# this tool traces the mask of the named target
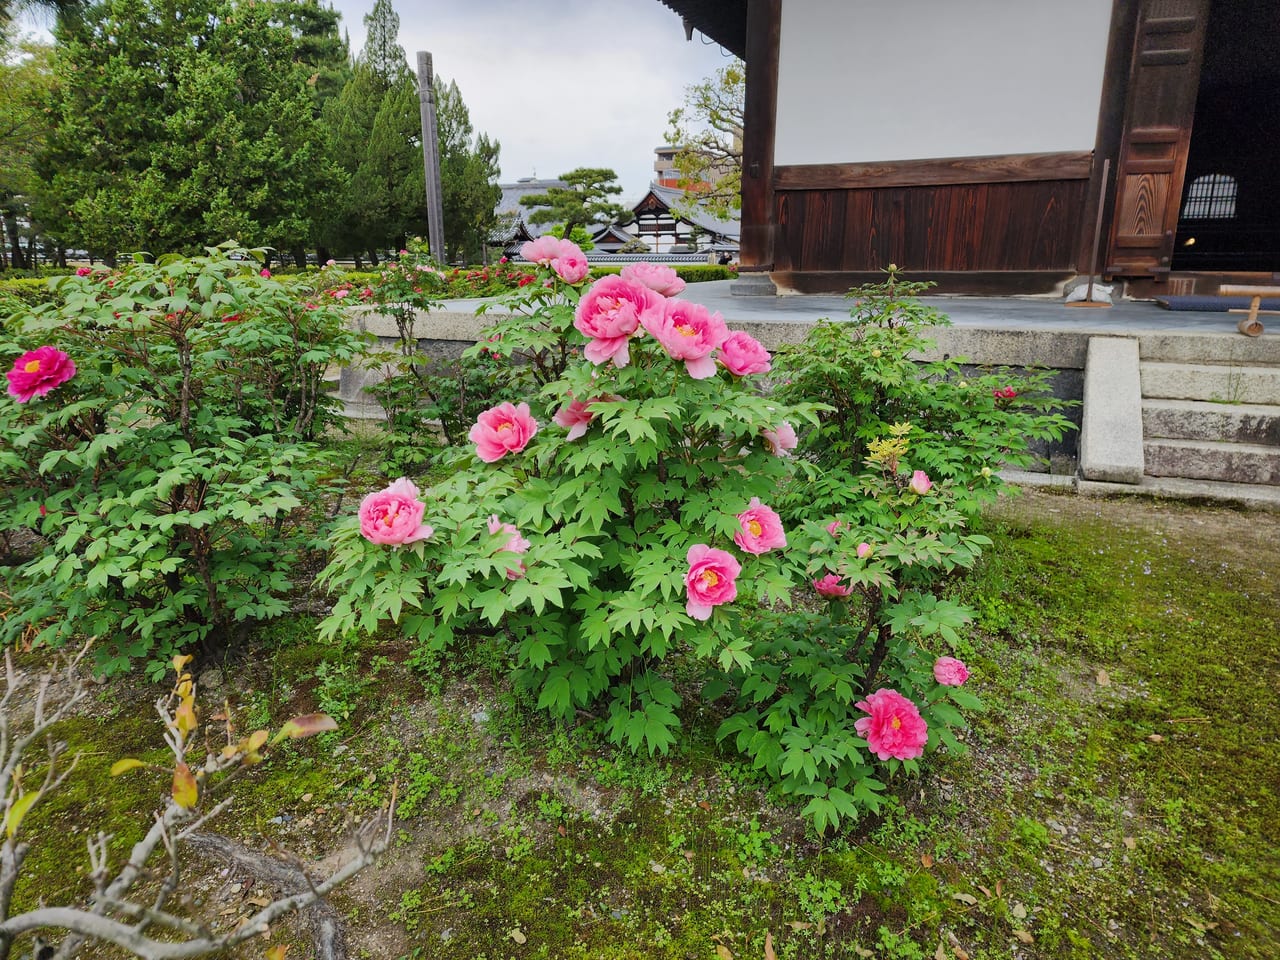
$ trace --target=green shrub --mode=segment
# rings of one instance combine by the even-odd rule
[[[958,707],[978,708],[976,697],[935,680],[934,665],[970,619],[967,610],[933,595],[939,580],[973,564],[986,540],[965,533],[954,482],[931,483],[910,465],[907,429],[889,430],[873,449],[873,465],[848,497],[868,502],[861,513],[792,510],[784,531],[769,530],[770,546],[760,550],[769,504],[799,500],[824,468],[786,456],[791,424],[817,430],[830,408],[815,401],[763,395],[758,366],[740,375],[685,352],[690,338],[715,327],[708,310],[673,300],[645,309],[647,334],[628,329],[618,287],[565,283],[544,267],[485,349],[527,360],[519,365],[522,406],[494,407],[476,422],[476,446],[446,456],[447,478],[421,493],[404,479],[365,499],[358,514],[335,528],[331,562],[320,577],[337,599],[320,632],[328,640],[395,622],[425,650],[443,651],[495,633],[516,688],[553,716],[569,719],[592,710],[613,742],[652,753],[670,750],[698,698],[723,717],[718,736],[775,781],[822,831],[879,805],[888,773],[915,769],[925,749],[963,749],[952,729],[963,723]],[[909,705],[915,740],[886,749],[877,734],[860,730],[880,695]],[[575,304],[586,317],[613,317],[624,331],[587,339],[575,326]],[[816,596],[814,583],[833,580],[843,596]]]
[[[18,310],[23,306],[32,307],[52,299],[49,279],[37,277],[0,279],[0,324],[4,323],[5,316]]]
[[[906,423],[912,463],[935,479],[952,480],[965,515],[973,516],[979,505],[994,496],[1000,484],[996,471],[1005,466],[1026,467],[1035,462],[1034,441],[1060,440],[1073,425],[1058,411],[1067,404],[1051,395],[1051,371],[966,370],[963,357],[924,362],[913,359],[933,345],[925,332],[951,323],[943,313],[915,299],[933,284],[906,281],[892,265],[884,282],[851,290],[851,320],[841,322],[819,321],[801,343],[778,350],[773,396],[782,401],[819,400],[828,405],[815,426],[801,432],[800,449],[807,459],[825,468],[813,484],[798,492],[797,505],[836,512],[849,506],[874,444],[888,435],[894,424]]]
[[[204,258],[170,258],[55,280],[56,301],[18,315],[0,341],[0,356],[11,358],[42,344],[58,348],[76,365],[73,377],[42,396],[0,401],[0,487],[0,532],[34,537],[34,556],[12,573],[13,610],[0,629],[6,643],[24,635],[43,645],[60,646],[75,636],[97,636],[97,667],[110,674],[143,660],[149,671],[161,672],[175,652],[200,642],[206,650],[221,649],[250,623],[286,612],[291,567],[311,541],[301,511],[318,504],[325,459],[313,441],[334,420],[334,401],[322,389],[327,366],[351,360],[364,347],[333,298],[310,301],[219,247]]]

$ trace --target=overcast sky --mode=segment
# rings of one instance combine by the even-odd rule
[[[392,0],[400,21],[400,41],[414,70],[417,50],[431,52],[436,76],[457,83],[476,131],[500,141],[501,180],[508,183],[527,176],[553,177],[577,167],[609,167],[617,173],[624,192],[618,199],[631,205],[640,199],[653,176],[654,148],[663,145],[667,114],[682,103],[685,87],[709,76],[730,61],[730,55],[695,31],[693,41],[685,42],[681,18],[656,0]],[[375,0],[332,0],[356,54],[364,46],[364,20]]]

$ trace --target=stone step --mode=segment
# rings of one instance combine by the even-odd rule
[[[1145,473],[1149,476],[1223,481],[1244,484],[1280,485],[1280,448],[1264,445],[1197,440],[1153,439],[1144,442]]]
[[[1143,362],[1141,366],[1141,385],[1143,398],[1215,401],[1234,404],[1280,405],[1280,367],[1220,364]]]
[[[1230,442],[1280,446],[1280,407],[1254,404],[1228,404],[1192,400],[1144,399],[1142,407],[1143,439],[1180,439]]]
[[[1141,357],[1145,361],[1182,363],[1219,364],[1251,366],[1280,365],[1280,332],[1280,323],[1271,322],[1267,333],[1257,339],[1243,336],[1233,330],[1228,333],[1192,333],[1164,331],[1139,334]],[[1233,314],[1229,322],[1233,328],[1236,322]],[[1277,322],[1280,318],[1270,318]]]

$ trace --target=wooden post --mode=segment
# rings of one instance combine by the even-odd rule
[[[419,51],[417,55],[422,142],[425,177],[428,227],[428,242],[431,256],[441,267],[446,263],[446,253],[444,243],[442,196],[432,57],[430,53]]]

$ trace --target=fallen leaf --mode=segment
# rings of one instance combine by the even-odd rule
[[[733,955],[727,946],[721,944],[717,944],[716,949],[716,955],[719,960],[733,960]]]
[[[288,944],[278,944],[267,950],[264,956],[265,960],[284,960],[288,948]]]
[[[970,960],[970,955],[961,947],[957,945],[953,945],[952,951],[956,960]]]
[[[791,921],[786,924],[794,931],[802,931],[812,928],[812,923],[803,921]]]
[[[314,713],[293,718],[285,723],[273,738],[272,743],[276,743],[285,738],[295,739],[308,737],[337,729],[336,721],[324,713]]]
[[[1163,742],[1165,738],[1162,735],[1153,733],[1146,738],[1151,742],[1155,743],[1159,743]]]
[[[649,867],[652,872],[656,874],[662,874],[666,872],[666,868],[664,865],[650,859],[649,863]]]
[[[992,892],[984,886],[978,884],[977,889],[983,893],[986,898],[991,899],[993,896]]]
[[[683,854],[687,861],[691,862],[694,858],[694,851],[690,850],[684,850]]]
[[[518,944],[525,944],[527,941],[527,937],[518,927],[509,931],[508,936],[513,941]]]
[[[976,905],[978,902],[977,898],[967,893],[953,893],[952,896],[953,899],[970,906]]]
[[[1015,903],[1011,909],[1011,915],[1017,919],[1021,920],[1027,918],[1027,911],[1024,905],[1020,903]]]
[[[300,799],[302,803],[309,803],[313,798],[313,793],[304,793]]]
[[[1096,680],[1097,684],[1104,687],[1108,686],[1112,683],[1106,670],[1100,668],[1097,673]]]
[[[1023,929],[1015,929],[1013,932],[1013,936],[1021,942],[1025,944],[1031,944],[1035,941],[1033,935],[1029,932]]]
[[[777,956],[773,946],[771,931],[766,931],[766,935],[764,947],[764,960],[777,960]]]
[[[563,837],[567,837],[567,828],[562,824],[557,827],[557,832],[559,836]]]
[[[117,776],[129,770],[146,766],[143,761],[131,758],[126,758],[115,762],[110,769],[109,775],[113,777]]]
[[[855,946],[853,949],[855,954],[859,957],[865,960],[874,956],[873,951],[865,948]]]
[[[934,960],[949,960],[943,944],[940,940],[934,955]]]
[[[920,861],[923,867],[927,869],[931,868],[935,863],[933,856],[928,853],[923,853],[920,858]]]
[[[1134,850],[1136,847],[1136,839],[1131,836],[1125,836],[1122,841],[1125,847],[1130,850]]]
[[[262,896],[253,896],[246,898],[245,902],[250,905],[262,908],[268,906],[272,902],[269,898]]]
[[[997,880],[995,887],[996,895],[998,897],[1003,897],[1003,884],[1002,880]]]
[[[698,802],[697,806],[705,811],[711,811],[711,804],[706,800]]]

